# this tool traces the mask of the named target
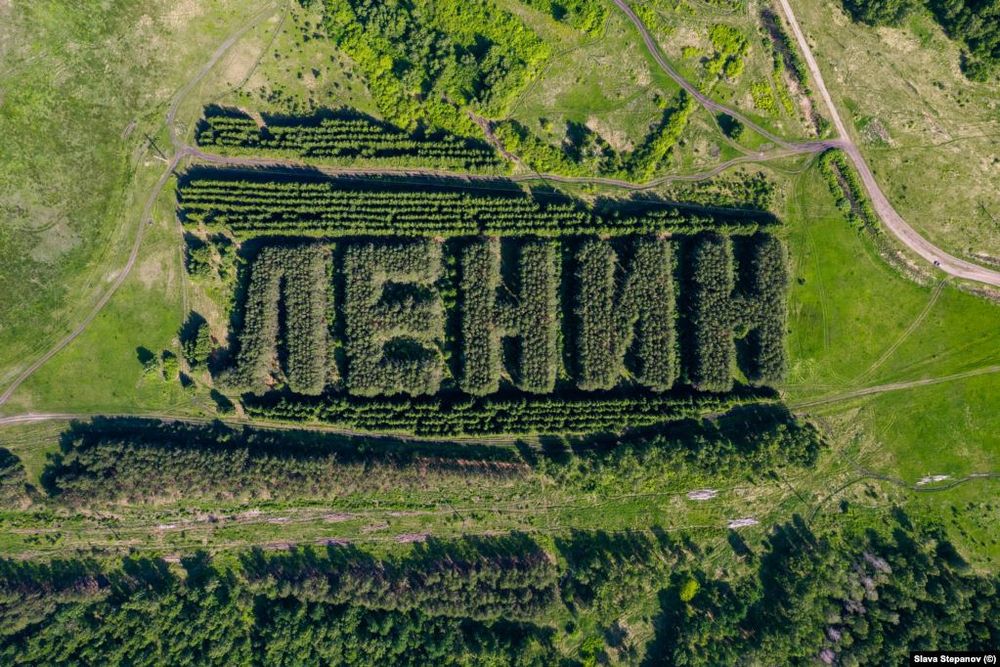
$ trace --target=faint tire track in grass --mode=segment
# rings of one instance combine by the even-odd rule
[[[945,285],[945,281],[941,280],[936,285],[929,300],[922,310],[904,331],[865,371],[852,380],[852,384],[860,383],[870,378],[878,368],[884,364],[895,352],[916,330],[924,321],[939,298]]]
[[[928,378],[916,380],[878,385],[832,395],[815,399],[811,399],[790,403],[789,407],[795,409],[810,408],[866,396],[918,387],[933,385],[989,374],[1000,372],[1000,365],[992,365],[964,372],[933,378]]]

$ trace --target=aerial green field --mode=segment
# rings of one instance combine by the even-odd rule
[[[88,9],[60,0],[0,3],[0,491],[0,660],[6,664],[453,664],[457,665],[880,664],[918,649],[984,650],[999,645],[1000,341],[998,83],[988,19],[909,1],[890,17],[884,3],[792,1],[722,0],[515,0],[110,2]],[[894,210],[931,246],[930,257],[896,227],[852,163],[854,141]],[[806,64],[815,56],[836,110]],[[796,16],[810,48],[803,52],[793,32]]]

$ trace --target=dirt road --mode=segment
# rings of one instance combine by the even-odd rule
[[[820,70],[788,0],[778,0],[787,21],[805,59],[816,87],[821,96],[839,136],[841,147],[850,158],[859,174],[876,211],[888,229],[908,247],[922,257],[950,275],[1000,287],[1000,272],[954,257],[933,245],[912,228],[892,206],[878,184],[873,173],[843,122],[825,84]]]
[[[1000,372],[1000,365],[992,365],[950,375],[877,385],[812,399],[808,399],[788,404],[793,409],[811,408],[861,397],[889,392],[939,384],[984,375]]]
[[[877,213],[887,228],[905,245],[920,256],[946,273],[956,277],[1000,287],[1000,272],[952,256],[926,240],[903,219],[884,195],[873,174],[845,126],[833,102],[811,50],[787,0],[778,0],[809,68],[817,89],[826,105],[839,139],[828,141],[796,142],[786,141],[754,123],[739,112],[715,101],[700,93],[694,85],[687,81],[667,62],[654,38],[625,0],[613,0],[615,4],[630,20],[639,32],[649,52],[664,71],[705,108],[730,115],[786,150],[795,153],[817,152],[833,147],[843,149],[855,166]]]

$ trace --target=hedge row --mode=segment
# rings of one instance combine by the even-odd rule
[[[504,236],[529,234],[554,237],[594,234],[618,236],[658,232],[695,233],[706,229],[733,234],[748,234],[775,221],[765,214],[734,213],[696,213],[660,202],[644,203],[640,201],[609,202],[599,210],[587,208],[582,202],[560,196],[524,193],[515,183],[498,179],[471,190],[467,181],[439,180],[422,185],[394,180],[336,180],[306,179],[296,172],[288,172],[286,177],[260,177],[250,181],[245,174],[231,170],[198,170],[181,179],[178,194],[180,216],[186,225],[230,232],[241,237],[287,234],[326,237],[359,236],[407,236],[448,237],[484,234]]]
[[[517,398],[398,398],[363,401],[342,396],[327,396],[316,398],[266,397],[245,401],[248,416],[288,421],[318,421],[345,428],[376,432],[407,433],[428,437],[468,435],[529,434],[584,434],[621,431],[723,412],[734,406],[769,399],[772,395],[764,390],[737,393],[661,396],[655,395],[632,397],[606,396],[565,397],[561,396],[536,396]]]
[[[266,125],[259,126],[254,119],[240,112],[209,106],[199,126],[196,136],[198,146],[219,151],[226,154],[313,158],[328,162],[346,161],[352,163],[363,161],[415,166],[444,167],[496,172],[503,168],[503,162],[492,147],[482,141],[460,137],[442,132],[427,134],[421,131],[409,132],[360,114],[345,112],[327,112],[322,115],[292,119],[265,117]]]

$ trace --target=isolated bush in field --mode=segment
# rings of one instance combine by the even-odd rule
[[[732,80],[737,79],[744,69],[744,60],[749,52],[749,43],[745,36],[735,27],[724,24],[716,24],[711,27],[709,35],[716,54],[707,62],[706,68],[709,73],[716,76],[723,75]]]
[[[142,366],[144,375],[148,376],[160,374],[161,368],[161,364],[159,356],[155,353],[147,348],[141,346],[136,348],[137,359]]]
[[[195,237],[189,237],[186,254],[186,266],[189,274],[193,276],[205,277],[210,275],[212,271],[212,248]]]
[[[731,139],[735,141],[740,141],[745,136],[745,126],[737,119],[727,114],[718,114],[718,121],[723,132]]]
[[[180,367],[178,358],[172,351],[164,350],[161,355],[162,378],[167,381],[172,381],[178,378]]]

